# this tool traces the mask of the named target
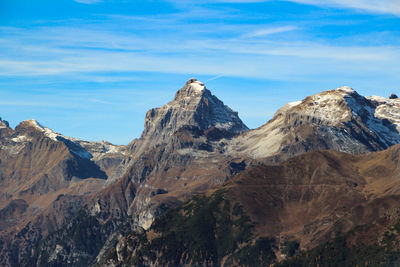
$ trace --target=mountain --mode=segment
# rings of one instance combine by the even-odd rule
[[[194,264],[199,258],[191,258],[191,253],[210,256],[210,263],[236,262],[250,253],[258,253],[266,259],[282,259],[281,253],[275,248],[280,241],[277,232],[290,241],[300,242],[301,249],[310,249],[328,240],[334,231],[344,232],[357,225],[356,219],[346,217],[350,221],[343,229],[335,228],[337,217],[335,212],[340,211],[347,216],[352,213],[351,205],[363,205],[370,195],[361,191],[371,184],[359,162],[368,162],[368,156],[367,152],[385,150],[399,142],[400,100],[394,98],[364,97],[347,87],[326,91],[283,106],[268,123],[254,130],[249,130],[235,113],[215,96],[199,81],[191,78],[175,95],[174,99],[162,107],[149,110],[146,114],[143,134],[126,146],[115,146],[106,142],[89,142],[63,136],[32,120],[24,122],[14,130],[1,120],[0,133],[3,157],[0,165],[9,171],[3,176],[10,181],[13,169],[28,171],[26,176],[29,181],[46,180],[42,174],[54,173],[42,187],[34,193],[31,199],[20,198],[18,189],[25,188],[26,180],[15,186],[18,190],[10,198],[6,190],[0,192],[9,199],[0,211],[8,220],[5,226],[21,214],[24,219],[4,232],[0,262],[4,265],[18,263],[27,266],[58,266],[66,263],[77,266],[115,262],[115,251],[118,261],[133,260],[128,254],[135,253],[130,247],[127,254],[118,254],[125,245],[124,240],[136,244],[143,235],[156,237],[165,230],[170,234],[182,226],[194,233],[195,240],[203,240],[207,233],[198,233],[196,228],[218,231],[219,241],[205,240],[204,247],[220,251],[196,250],[179,255],[170,251],[181,263]],[[383,157],[394,161],[372,170],[389,178],[394,173],[384,172],[385,168],[397,160],[383,151]],[[166,254],[165,247],[149,247],[145,244],[137,244],[155,255]],[[11,163],[26,161],[20,159],[27,156],[35,159],[39,154],[43,159],[35,165],[29,160],[26,166]],[[134,262],[144,260],[144,264],[161,263],[152,258],[136,258]],[[309,234],[298,232],[297,223],[311,229]],[[158,219],[172,222],[170,230],[157,223]],[[186,206],[194,213],[182,218],[176,212],[182,213]],[[270,247],[267,251],[255,251],[252,245]],[[53,156],[56,146],[63,150],[63,156]],[[25,150],[30,146],[42,149],[37,151]],[[241,252],[233,243],[243,243]],[[36,212],[34,208],[41,201],[43,206]],[[366,212],[370,214],[377,206],[368,207]],[[221,235],[225,230],[230,231],[226,239]],[[217,245],[220,241],[226,245],[222,248]],[[194,238],[182,235],[183,240]],[[378,192],[381,196],[388,187]],[[337,202],[338,197],[347,203]],[[208,224],[200,223],[201,218]]]
[[[78,239],[72,239],[74,229],[79,228],[91,237],[101,235],[109,239],[103,243],[116,242],[111,240],[119,233],[114,233],[124,220],[133,219],[132,227],[139,227],[148,228],[156,216],[164,212],[169,208],[179,205],[193,195],[202,192],[222,183],[245,168],[246,164],[242,158],[233,158],[228,155],[224,155],[224,140],[229,140],[241,132],[248,129],[239,118],[238,114],[225,105],[216,97],[200,82],[192,78],[176,94],[174,99],[163,107],[150,110],[146,114],[144,131],[140,138],[132,141],[128,146],[126,157],[106,183],[107,187],[88,200],[83,215],[76,218],[66,227],[49,237],[49,250],[58,246],[63,248],[53,257],[55,261],[61,258],[75,264],[87,265],[98,254],[105,250],[101,247],[82,245]],[[87,217],[94,218],[90,225],[97,225],[98,228],[87,228]],[[80,246],[79,253],[75,250]]]
[[[66,218],[72,216],[81,208],[80,204],[89,194],[101,191],[109,172],[122,161],[125,148],[121,146],[115,146],[109,143],[87,142],[63,136],[58,134],[34,120],[28,120],[20,123],[15,129],[10,128],[7,122],[1,121],[0,136],[0,220],[1,231],[0,235],[4,242],[0,243],[3,252],[1,256],[2,263],[7,262],[13,257],[18,259],[21,247],[30,247],[26,245],[41,239],[43,235],[53,231],[66,222]],[[33,232],[27,237],[17,238],[19,232],[27,226],[38,228]],[[12,244],[14,239],[21,245]],[[48,209],[53,209],[49,214]]]
[[[383,150],[400,142],[400,112],[400,99],[388,99],[381,97],[365,98],[349,87],[342,87],[337,89],[325,91],[321,93],[307,97],[301,101],[289,103],[279,109],[270,121],[257,129],[245,133],[234,140],[230,146],[230,152],[239,153],[254,158],[272,158],[276,161],[284,160],[298,154],[313,150],[334,150],[354,154]]]
[[[400,219],[399,215],[400,195],[400,183],[398,179],[400,152],[400,146],[396,145],[388,150],[356,156],[336,151],[315,151],[296,156],[278,165],[262,165],[249,168],[221,186],[193,198],[179,207],[171,210],[158,217],[147,231],[132,231],[119,240],[117,244],[108,250],[100,261],[100,266],[177,266],[196,265],[219,266],[268,266],[280,260],[283,266],[362,266],[368,259],[371,266],[388,266],[383,263],[400,263]],[[284,262],[295,255],[299,255],[291,261]],[[334,244],[326,243],[334,238]]]
[[[144,129],[140,138],[131,142],[128,147],[128,156],[120,167],[120,176],[106,182],[110,184],[117,180],[117,185],[110,185],[107,192],[113,192],[113,188],[117,188],[117,191],[129,184],[128,188],[135,188],[134,198],[123,202],[124,206],[118,206],[118,210],[125,210],[129,214],[137,214],[140,226],[148,227],[153,219],[155,214],[159,214],[158,208],[165,209],[165,205],[169,202],[173,205],[191,196],[195,192],[203,191],[226,180],[236,172],[244,168],[243,160],[239,158],[233,158],[229,155],[224,155],[224,140],[228,140],[248,129],[240,119],[237,112],[233,111],[215,96],[200,82],[193,78],[186,82],[183,88],[177,91],[173,100],[160,108],[152,109],[146,113]],[[154,197],[156,203],[151,202]]]
[[[219,135],[214,138],[230,137],[235,134],[248,130],[248,129],[240,119],[237,112],[233,111],[209,91],[202,82],[192,78],[186,82],[183,88],[178,91],[172,101],[160,108],[151,109],[146,113],[144,130],[141,139],[151,140],[152,146],[167,141],[169,137],[183,128],[193,127],[200,131],[217,131]]]
[[[200,152],[204,151],[209,152],[219,148],[214,142],[226,138],[230,138],[240,133],[248,130],[247,126],[242,122],[237,113],[232,110],[210,92],[201,81],[192,78],[185,83],[184,87],[177,91],[173,100],[167,104],[159,108],[150,109],[146,114],[145,119],[144,129],[140,138],[132,141],[129,145],[130,154],[123,165],[120,167],[120,171],[109,182],[119,178],[126,172],[129,166],[130,162],[135,161],[150,150],[158,146],[164,146],[168,143],[167,154],[177,149],[180,154],[187,154],[192,152],[191,148]]]
[[[34,128],[48,139],[65,144],[73,155],[89,161],[99,167],[108,177],[105,182],[107,186],[98,193],[86,195],[77,202],[75,194],[65,193],[61,197],[45,211],[46,216],[52,217],[56,215],[65,223],[74,214],[63,214],[60,210],[60,205],[64,209],[70,209],[71,201],[81,203],[73,207],[74,212],[79,208],[86,206],[88,214],[95,215],[100,226],[107,228],[107,221],[112,225],[102,234],[107,238],[108,234],[112,233],[122,220],[130,216],[136,218],[134,223],[147,228],[151,223],[155,216],[163,212],[170,206],[176,206],[197,192],[201,192],[216,185],[221,183],[245,167],[241,160],[236,164],[234,159],[222,155],[223,151],[219,141],[231,138],[239,133],[248,129],[239,118],[238,114],[225,105],[216,97],[200,82],[192,78],[177,93],[171,102],[160,108],[150,110],[146,115],[144,132],[141,137],[131,142],[127,148],[126,154],[123,158],[117,157],[121,166],[112,165],[111,171],[101,164],[105,160],[110,161],[109,151],[119,151],[118,146],[99,150],[100,144],[94,142],[89,143],[60,135],[37,123]],[[17,235],[27,232],[33,233],[40,238],[46,234],[42,229],[36,230],[43,224],[35,221],[26,224]],[[72,262],[78,253],[71,249]],[[54,229],[58,229],[64,224],[60,222]],[[210,166],[208,161],[213,158],[214,163]],[[78,254],[76,261],[81,261]],[[83,223],[79,219],[76,223]]]

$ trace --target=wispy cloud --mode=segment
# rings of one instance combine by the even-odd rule
[[[390,14],[400,16],[400,0],[382,0],[378,1],[368,0],[287,0],[285,1],[321,6],[329,6],[356,9],[367,11],[373,13],[377,13]],[[248,3],[267,2],[272,0],[211,0],[207,2],[233,3]]]
[[[148,16],[134,16],[106,15],[104,20],[88,23],[66,23],[54,26],[40,26],[27,30],[20,28],[1,28],[0,48],[5,52],[0,57],[0,76],[69,76],[77,80],[97,82],[123,82],[135,80],[135,78],[123,75],[112,75],[121,72],[150,72],[188,74],[201,74],[213,76],[231,76],[281,80],[310,75],[314,72],[324,74],[339,75],[354,72],[355,66],[368,72],[389,73],[400,70],[394,60],[400,60],[400,48],[392,45],[359,45],[349,42],[341,45],[318,38],[311,38],[304,34],[305,29],[308,33],[313,25],[301,24],[301,27],[292,25],[278,26],[274,23],[264,23],[255,25],[235,22],[223,23],[208,21],[192,21],[194,14],[186,11],[174,12],[175,16],[168,15]],[[208,15],[219,19],[221,12],[212,12]],[[286,37],[288,32],[297,36],[295,41]],[[318,0],[295,0],[298,1],[317,4]],[[229,12],[225,10],[222,15],[229,17]],[[113,25],[128,25],[122,29]],[[201,12],[207,13],[204,7]],[[128,23],[134,19],[135,23]]]
[[[213,81],[218,79],[224,77],[223,75],[218,75],[214,76],[204,81],[206,82]]]
[[[381,13],[392,14],[400,17],[400,0],[382,0],[378,1],[364,0],[289,0],[289,1],[307,4],[323,6],[333,6],[363,10],[374,13]]]
[[[262,29],[258,29],[247,34],[243,35],[243,37],[260,37],[278,33],[281,33],[291,31],[298,29],[298,27],[294,26],[283,26],[279,27],[270,28]]]

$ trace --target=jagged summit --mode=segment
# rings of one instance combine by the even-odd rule
[[[188,96],[193,96],[193,94],[199,94],[203,93],[206,89],[206,88],[203,82],[198,81],[196,78],[190,78],[186,83],[183,88],[179,90],[176,94],[175,98],[183,97]]]
[[[195,127],[201,130],[205,130],[214,128],[234,134],[244,131],[248,129],[238,116],[238,113],[232,110],[216,97],[207,89],[203,83],[192,77],[185,83],[184,87],[179,90],[172,101],[165,105],[159,108],[153,108],[147,112],[145,120],[145,128],[141,138],[152,138],[155,143],[161,142],[183,127]]]
[[[2,120],[1,116],[0,118],[0,129],[3,128],[9,128],[9,124],[8,121]]]

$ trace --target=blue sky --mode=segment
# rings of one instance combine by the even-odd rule
[[[251,128],[262,126],[278,108],[288,102],[302,99],[308,95],[345,85],[351,86],[361,94],[388,96],[391,92],[400,94],[400,0],[299,0],[285,1],[229,0],[209,1],[81,0],[0,0],[0,116],[14,126],[23,120],[33,118],[60,133],[88,140],[107,140],[119,144],[125,144],[139,136],[143,128],[145,111],[167,103],[189,78],[195,77],[204,82],[209,89],[226,104],[238,112],[243,121]]]

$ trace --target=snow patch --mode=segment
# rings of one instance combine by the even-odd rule
[[[34,119],[30,119],[25,121],[24,122],[42,132],[48,137],[55,141],[57,141],[57,137],[59,136],[63,137],[62,135],[55,132],[49,128],[45,126],[44,126]]]
[[[297,106],[303,102],[301,101],[293,101],[295,102],[290,102],[286,104],[287,106],[291,108]]]
[[[204,83],[203,83],[199,81],[195,81],[189,84],[189,85],[198,92],[203,92],[205,89]]]
[[[79,151],[73,150],[71,148],[71,152],[78,156],[82,158],[91,159],[93,156],[87,151],[83,149]]]
[[[372,101],[375,101],[381,104],[384,104],[392,100],[381,96],[376,96],[374,95],[366,98]]]
[[[15,137],[11,139],[13,141],[17,143],[24,142],[32,140],[31,139],[23,135],[21,135],[16,137]]]
[[[286,112],[292,108],[293,108],[301,104],[303,102],[301,101],[296,101],[294,102],[290,102],[286,104],[277,111],[277,114],[281,113],[285,113]]]
[[[342,94],[338,94],[336,90],[331,91],[327,91],[313,96],[311,96],[310,102],[301,109],[305,115],[317,118],[324,121],[328,124],[334,125],[350,118],[351,116],[351,111],[348,109],[340,105],[339,103],[344,100],[343,96]]]
[[[354,89],[348,86],[342,86],[344,87],[340,87],[335,90],[346,92],[344,93],[354,93],[355,91]]]
[[[378,137],[380,141],[388,146],[395,144],[400,142],[400,101],[396,101],[396,99],[386,99],[382,97],[370,97],[369,99],[377,102],[375,107],[367,105],[361,105],[357,103],[355,99],[351,98],[346,99],[346,100],[351,108],[356,114],[354,115],[366,114],[367,119],[366,123],[369,129]],[[391,129],[388,125],[384,124],[384,119],[390,122],[396,129]]]

